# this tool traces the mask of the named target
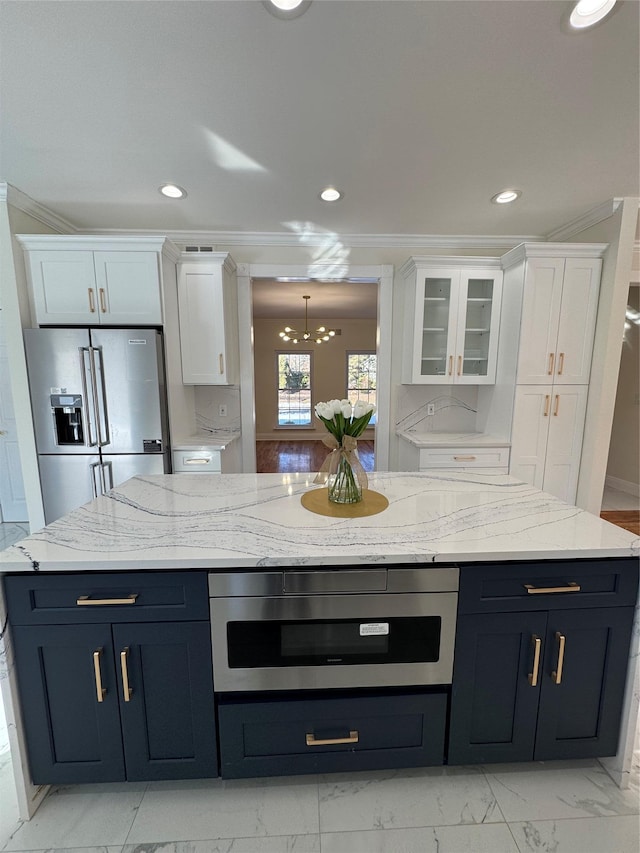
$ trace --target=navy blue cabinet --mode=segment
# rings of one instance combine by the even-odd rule
[[[124,603],[128,596],[146,600],[140,589],[153,586],[155,574],[149,574],[132,587],[131,579],[113,578],[115,586],[109,587],[110,578],[90,581],[80,577],[37,578],[9,577],[5,580],[23,716],[32,780],[41,784],[210,777],[217,775],[217,752],[209,621],[189,621],[192,608],[183,604],[176,611],[164,592],[141,618],[176,616],[178,621],[136,621],[135,605]],[[100,590],[90,592],[91,605],[78,605],[89,584],[100,584]],[[30,602],[30,608],[16,607],[16,618],[28,624],[13,624],[12,601]],[[206,574],[188,595],[193,597],[199,589],[206,605]],[[77,611],[53,597],[69,590]],[[47,624],[40,624],[43,600],[48,602]],[[166,591],[169,578],[161,575],[160,588]],[[88,624],[72,624],[77,614]],[[119,621],[126,614],[130,621]]]
[[[616,754],[638,578],[637,561],[628,560],[568,563],[462,567],[460,599],[452,690],[448,761],[453,764],[583,758]],[[507,612],[507,600],[515,612]],[[602,599],[613,606],[603,608]]]

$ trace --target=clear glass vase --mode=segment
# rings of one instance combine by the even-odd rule
[[[352,504],[362,501],[363,497],[362,487],[356,474],[346,454],[341,452],[336,473],[330,475],[327,482],[328,494],[329,501],[340,504]],[[356,450],[351,452],[355,454]]]

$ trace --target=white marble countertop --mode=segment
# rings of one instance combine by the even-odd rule
[[[186,450],[190,451],[223,450],[230,444],[241,436],[239,432],[225,431],[220,430],[213,433],[201,433],[179,438],[173,442],[170,449],[182,451]]]
[[[378,515],[357,519],[335,519],[308,512],[300,503],[301,494],[312,486],[313,474],[237,474],[206,477],[190,474],[137,476],[0,553],[0,571],[65,571],[217,568],[410,562],[429,564],[434,562],[637,556],[640,552],[640,538],[507,475],[446,471],[422,473],[375,473],[370,476],[369,487],[389,498],[389,507]]]
[[[507,439],[484,433],[424,432],[413,432],[409,430],[400,430],[395,433],[417,447],[509,447],[510,443]]]

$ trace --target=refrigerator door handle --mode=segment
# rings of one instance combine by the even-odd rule
[[[113,473],[112,466],[112,462],[109,461],[101,464],[101,476],[103,491],[103,495],[108,491],[114,487]],[[107,473],[108,475],[108,485],[107,482]]]
[[[102,353],[101,347],[90,347],[90,361],[91,365],[92,381],[94,389],[94,397],[97,420],[98,436],[98,446],[103,447],[110,443],[110,438],[108,426],[108,422]],[[95,355],[97,351],[98,355],[98,365],[96,365],[96,360]]]
[[[97,483],[96,476],[96,469],[102,466],[100,462],[90,464],[91,481],[93,497],[97,498],[99,493]],[[100,493],[103,493],[102,490]]]
[[[91,362],[88,357],[89,355],[90,347],[80,347],[81,363],[81,372],[83,391],[83,397],[85,404],[85,410],[87,415],[88,435],[88,446],[98,446],[98,441],[94,434],[96,418],[95,398],[93,376],[91,366]],[[87,383],[87,372],[89,374],[91,385],[90,390]]]

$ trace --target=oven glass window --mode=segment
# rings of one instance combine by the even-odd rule
[[[424,616],[422,617],[377,618],[338,620],[313,620],[283,621],[275,620],[230,622],[227,626],[229,668],[280,667],[310,665],[428,662],[438,661],[441,629],[441,616]]]

